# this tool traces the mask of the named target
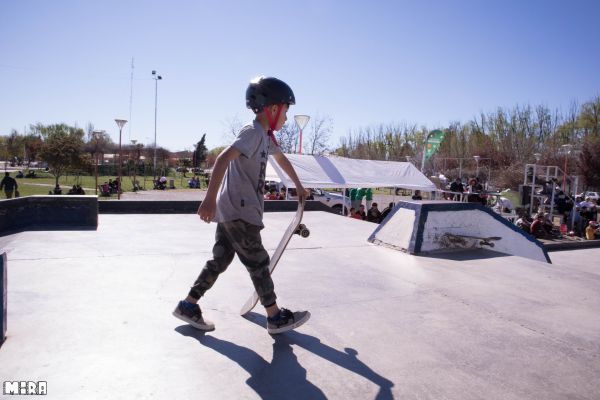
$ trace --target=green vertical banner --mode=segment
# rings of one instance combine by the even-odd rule
[[[443,131],[439,130],[433,130],[428,136],[426,144],[426,148],[425,159],[429,160],[432,155],[437,151],[445,135]]]

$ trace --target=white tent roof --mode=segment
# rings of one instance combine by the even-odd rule
[[[397,187],[430,191],[436,190],[436,186],[412,164],[407,162],[380,161],[351,159],[342,157],[331,157],[291,154],[286,154],[294,168],[302,184],[308,188],[354,188]],[[266,180],[274,180],[281,181],[286,187],[296,187],[291,180],[278,165],[272,156],[270,155],[266,173]]]

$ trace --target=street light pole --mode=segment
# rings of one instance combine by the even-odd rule
[[[95,179],[95,193],[97,196],[98,188],[98,135],[104,132],[102,131],[98,131],[94,130],[92,133],[92,137],[94,141],[94,155],[95,161],[94,159]]]
[[[123,126],[127,123],[127,120],[121,119],[114,119],[117,124],[119,128],[119,156],[118,177],[118,181],[117,190],[118,200],[120,200],[121,189],[122,185],[122,139],[121,141],[122,135],[122,130]]]
[[[570,144],[566,144],[561,146],[565,154],[565,165],[563,175],[563,192],[567,193],[566,186],[567,169],[568,165],[568,157],[570,154],[573,147],[574,146]]]
[[[299,154],[302,154],[302,133],[304,128],[307,124],[311,118],[307,115],[295,115],[294,117],[295,121],[298,126],[300,130],[299,137]]]
[[[158,75],[157,74],[155,70],[152,71],[152,76],[155,81],[155,119],[154,123],[155,127],[154,132],[154,146],[153,167],[154,181],[156,181],[156,170],[157,148],[157,94],[157,88],[158,80],[162,80],[162,76]]]
[[[473,156],[476,162],[476,178],[480,177],[479,176],[479,162],[480,156],[476,155],[474,156]]]

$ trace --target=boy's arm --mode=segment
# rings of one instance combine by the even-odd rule
[[[298,196],[308,197],[310,193],[307,189],[304,188],[299,179],[293,167],[287,158],[284,153],[281,152],[273,154],[273,155],[277,163],[292,180],[295,184]]]
[[[230,162],[237,158],[241,153],[238,149],[232,146],[229,146],[217,157],[205,198],[202,202],[197,212],[201,219],[207,223],[210,223],[214,217],[216,212],[216,199],[218,191],[228,166]]]

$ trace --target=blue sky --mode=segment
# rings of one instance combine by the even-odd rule
[[[298,101],[288,114],[306,114],[332,117],[334,130],[331,146],[339,145],[339,137],[361,127],[400,122],[415,123],[434,129],[455,121],[466,121],[479,113],[522,104],[541,104],[566,111],[572,101],[584,102],[600,94],[600,1],[546,1],[532,0],[510,1],[459,0],[385,1],[174,1],[0,0],[0,135],[22,130],[34,123],[64,123],[84,127],[90,122],[119,141],[114,117],[129,118],[131,58],[135,59],[131,124],[123,130],[123,140],[135,139],[150,144],[154,137],[154,84],[150,72],[156,69],[163,79],[158,85],[157,143],[171,150],[191,149],[204,132],[210,148],[232,141],[226,132],[230,119],[250,120],[253,114],[245,108],[244,95],[248,80],[257,75],[277,76],[290,84]]]

